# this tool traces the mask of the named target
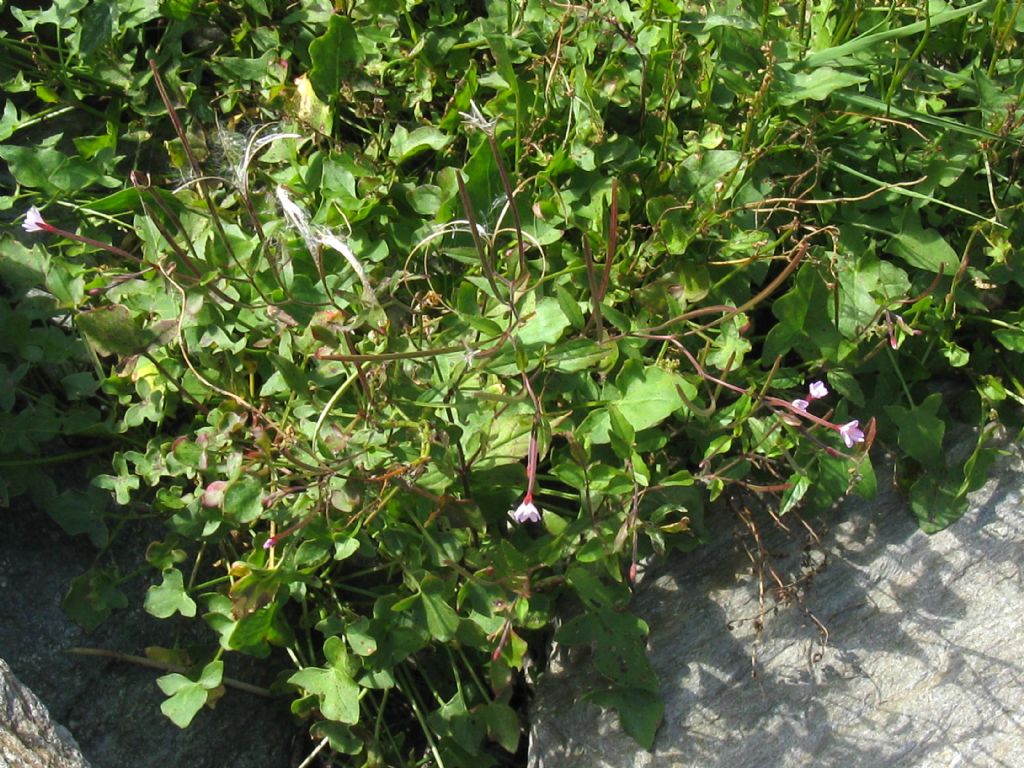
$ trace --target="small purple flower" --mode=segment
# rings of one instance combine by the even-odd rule
[[[32,206],[28,211],[22,225],[26,232],[31,232],[48,231],[52,230],[52,226],[45,221],[37,207]]]
[[[263,549],[268,550],[274,547],[277,542],[277,538],[272,536],[267,539],[262,545]]]
[[[509,515],[514,522],[521,524],[528,522],[540,522],[540,514],[538,509],[533,502],[532,495],[528,494],[523,501],[514,511],[510,511]]]
[[[809,389],[809,398],[813,400],[822,398],[828,395],[829,391],[826,385],[820,381],[815,381],[810,384]]]
[[[859,420],[854,420],[838,427],[838,430],[847,448],[851,448],[856,444],[864,441],[864,432],[858,428]]]
[[[799,398],[792,401],[791,404],[793,407],[801,411],[806,411],[809,406],[809,401],[804,399],[799,399]]]

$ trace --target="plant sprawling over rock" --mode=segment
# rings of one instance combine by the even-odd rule
[[[230,651],[273,658],[293,710],[356,765],[514,765],[524,723],[521,681],[531,647],[541,659],[557,607],[567,613],[553,640],[593,648],[594,701],[618,711],[625,730],[650,745],[662,716],[657,681],[644,654],[647,627],[626,608],[643,558],[700,544],[707,504],[725,493],[783,515],[827,507],[852,490],[870,495],[876,484],[868,449],[875,440],[899,455],[900,482],[926,531],[954,522],[986,468],[985,438],[1024,398],[1020,250],[1022,74],[1019,3],[761,4],[481,2],[241,2],[56,2],[46,10],[7,8],[1,74],[9,98],[0,121],[0,154],[12,185],[2,202],[12,226],[2,239],[0,494],[32,490],[65,529],[104,545],[129,522],[158,517],[165,533],[145,553],[155,575],[144,604],[153,616],[198,618],[209,626],[210,647],[164,649],[162,656],[189,668],[160,678],[167,715],[182,727],[219,694]],[[103,560],[71,586],[65,605],[87,627],[127,603],[121,570]],[[113,457],[88,492],[57,491],[43,471],[113,444]],[[953,419],[979,427],[977,448],[965,461],[946,458],[942,438]]]

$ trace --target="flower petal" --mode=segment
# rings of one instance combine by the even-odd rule
[[[864,441],[864,432],[858,428],[859,420],[854,420],[839,427],[839,432],[847,448],[851,448],[856,444]]]
[[[513,511],[509,513],[513,521],[520,524],[528,522],[540,522],[540,514],[538,508],[533,504],[532,500],[526,499]]]
[[[31,232],[46,231],[49,226],[45,221],[37,207],[32,206],[27,212],[22,225],[26,232]]]
[[[809,395],[810,399],[819,399],[828,395],[829,391],[826,385],[821,381],[815,381],[810,384],[809,389]]]

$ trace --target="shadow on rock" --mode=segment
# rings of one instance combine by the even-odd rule
[[[1014,642],[1024,629],[1020,547],[1024,532],[1020,498],[1024,466],[1016,454],[997,463],[987,485],[971,496],[971,510],[951,528],[929,537],[919,531],[904,502],[891,490],[871,501],[851,500],[814,522],[814,535],[790,519],[791,534],[761,526],[760,548],[750,535],[737,537],[735,518],[719,520],[712,544],[699,553],[673,556],[639,585],[633,608],[650,626],[649,649],[666,701],[665,716],[651,754],[641,749],[619,729],[616,716],[577,700],[587,691],[592,672],[571,657],[564,669],[556,665],[539,685],[532,718],[531,768],[607,768],[691,766],[747,767],[824,765],[875,766],[1024,765],[1024,721],[1016,705],[1024,695],[1024,674]]]

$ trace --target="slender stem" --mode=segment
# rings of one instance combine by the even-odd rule
[[[527,268],[524,241],[521,220],[515,198],[515,194],[510,181],[493,129],[486,132],[487,138],[498,169],[500,178],[512,215],[517,238],[517,243],[519,262],[519,278],[524,278],[527,274]]]
[[[609,285],[611,271],[617,246],[618,199],[618,186],[617,179],[613,178],[611,182],[611,194],[609,218],[609,228],[606,257],[600,288],[600,301],[606,296]]]
[[[461,346],[449,346],[434,349],[372,354],[332,354],[316,353],[316,359],[349,362],[375,362],[423,358],[447,354],[466,350]]]
[[[103,250],[133,261],[138,262],[142,261],[139,257],[125,250],[111,244],[102,242],[89,237],[70,232],[48,224],[39,225],[46,231]]]
[[[501,301],[493,269],[487,251],[482,240],[467,188],[460,172],[457,171],[455,175],[459,190],[460,197],[469,226],[470,232],[484,272],[496,300]]]
[[[230,258],[243,273],[247,275],[249,282],[264,301],[270,303],[268,298],[263,294],[257,283],[238,258],[224,229],[214,203],[205,184],[201,180],[203,176],[201,168],[189,143],[187,135],[167,92],[155,60],[149,58],[148,63],[159,93],[188,159],[190,167],[197,178],[197,186],[213,221],[214,227]]]
[[[584,234],[581,244],[590,291],[592,307],[591,317],[587,324],[588,328],[591,321],[595,323],[598,342],[604,337],[603,320],[601,309],[601,301],[602,297],[595,273],[593,255],[589,243]],[[588,330],[585,326],[584,333]]]
[[[319,434],[327,416],[344,393],[359,377],[358,372],[352,374],[337,388],[323,408],[314,428],[311,440],[311,450],[315,453],[318,449],[318,440]]]
[[[158,661],[144,657],[100,648],[74,647],[68,649],[68,653],[83,656],[110,658],[118,661],[163,671],[185,674],[188,670],[185,666]],[[223,677],[222,681],[223,685],[266,698],[272,698],[271,690],[227,677]]]

